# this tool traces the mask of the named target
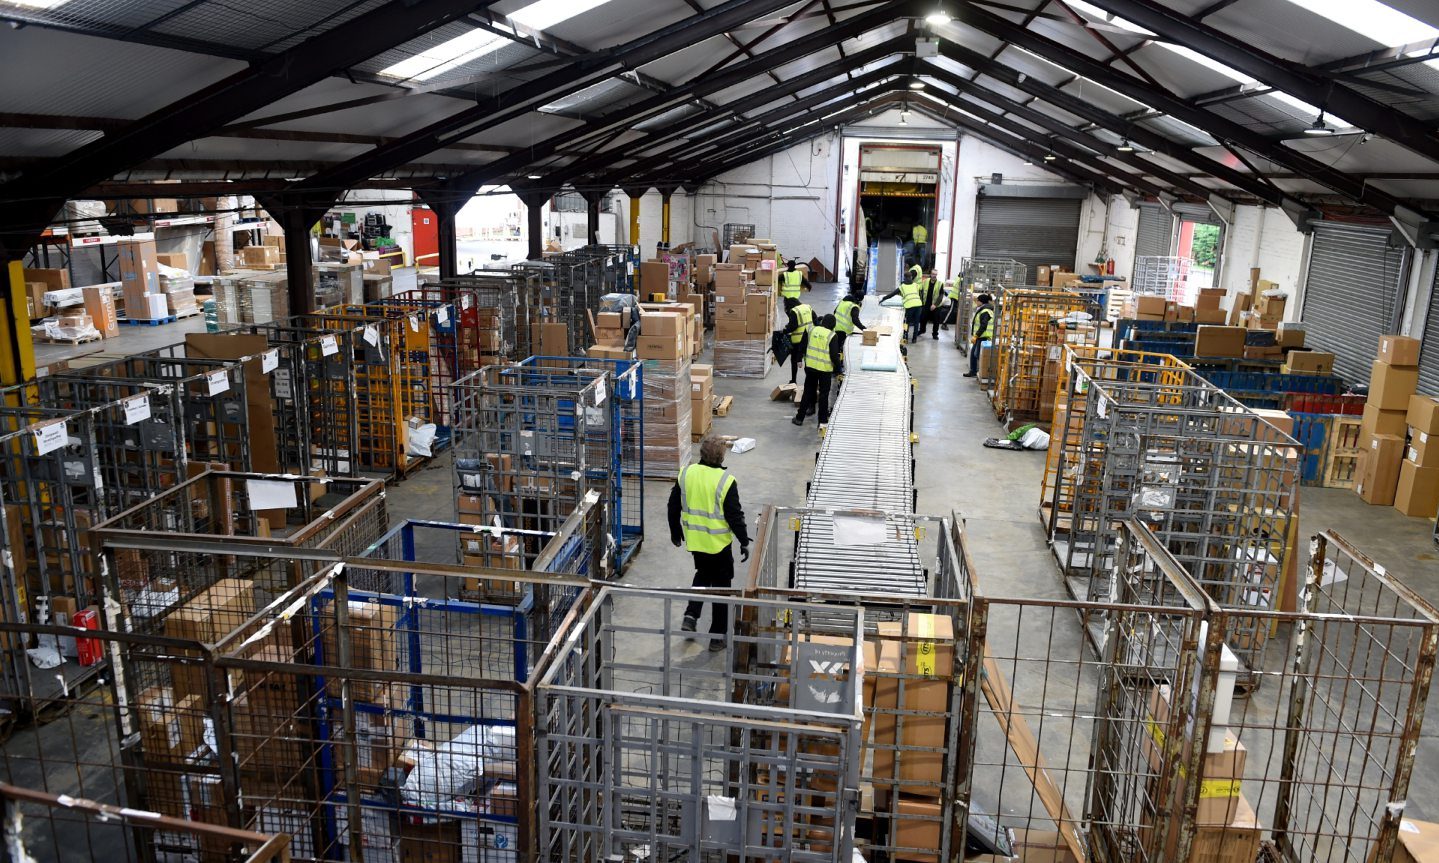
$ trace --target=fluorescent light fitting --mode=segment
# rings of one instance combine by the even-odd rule
[[[1028,167],[1033,165],[1032,159],[1026,158],[1023,163],[1024,166]]]
[[[17,6],[32,9],[52,9],[70,1],[68,0],[4,0],[3,5]]]
[[[1057,157],[1053,152],[1049,152],[1044,155],[1043,160],[1048,162],[1056,161]]]
[[[1335,130],[1326,125],[1324,112],[1321,110],[1312,124],[1308,127],[1304,129],[1304,134],[1312,136],[1325,136],[1334,134]]]
[[[542,175],[538,174],[528,174],[526,179],[533,180],[538,180],[542,179]]]
[[[1118,152],[1125,153],[1131,153],[1135,151],[1135,148],[1126,137],[1117,148]]]
[[[909,84],[909,88],[913,90],[922,90],[925,86],[923,82],[919,81],[913,81]]]
[[[938,6],[934,11],[928,14],[925,18],[925,22],[931,26],[942,26],[950,23],[951,17],[944,8],[943,6]]]

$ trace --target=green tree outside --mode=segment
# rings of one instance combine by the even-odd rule
[[[1192,261],[1199,267],[1212,270],[1217,264],[1217,253],[1220,229],[1218,225],[1201,224],[1195,226],[1191,251]]]

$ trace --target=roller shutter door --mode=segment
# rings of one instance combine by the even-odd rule
[[[978,258],[1016,259],[1028,267],[1028,279],[1032,284],[1037,267],[1044,265],[1074,265],[1076,261],[1082,199],[980,196],[978,201],[974,256]]]
[[[1173,218],[1170,212],[1158,206],[1140,206],[1135,247],[1135,256],[1168,256],[1170,252],[1173,232]]]
[[[1420,393],[1439,393],[1439,270],[1436,270],[1435,279],[1430,295],[1429,309],[1422,338],[1419,387]]]
[[[1380,336],[1393,331],[1399,313],[1408,259],[1408,247],[1391,247],[1389,228],[1318,223],[1315,227],[1305,287],[1302,315],[1309,345],[1335,354],[1335,372],[1352,383],[1367,384]]]

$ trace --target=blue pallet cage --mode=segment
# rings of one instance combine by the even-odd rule
[[[390,569],[366,571],[354,560],[348,570],[351,582],[378,589],[349,589],[346,594],[351,607],[356,603],[382,606],[393,611],[392,637],[404,673],[448,677],[453,683],[394,683],[400,694],[380,704],[353,697],[350,702],[357,717],[385,717],[399,728],[399,737],[440,752],[459,734],[469,741],[459,752],[515,760],[524,758],[514,739],[522,704],[520,694],[537,669],[540,654],[580,595],[580,588],[529,582],[515,605],[487,604],[451,599],[450,577]],[[402,786],[383,779],[358,795],[362,821],[383,820],[383,829],[365,823],[357,833],[348,829],[350,806],[346,778],[337,751],[344,743],[342,701],[321,676],[314,682],[325,859],[348,860],[343,839],[374,833],[394,837],[401,818],[420,824],[453,825],[465,859],[481,863],[513,863],[518,860],[518,832],[527,812],[484,805],[506,780],[486,780],[449,800],[405,801]],[[396,562],[454,564],[462,541],[476,534],[475,526],[408,519],[370,546],[360,557]],[[523,531],[501,532],[544,545],[539,571],[587,577],[594,539],[581,531],[560,536]],[[326,607],[336,599],[334,589],[319,591],[310,600],[315,665],[324,666]],[[390,854],[366,850],[366,859],[393,860]]]
[[[546,367],[574,369],[604,369],[609,391],[612,397],[608,399],[612,433],[608,445],[607,467],[591,469],[607,473],[610,532],[614,545],[612,563],[616,573],[622,572],[641,546],[644,536],[644,482],[643,409],[643,365],[641,361],[569,357],[533,356],[515,365],[543,376]]]

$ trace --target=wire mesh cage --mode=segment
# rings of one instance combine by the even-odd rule
[[[962,258],[957,277],[959,284],[955,337],[959,348],[969,350],[971,318],[978,307],[975,298],[982,293],[997,297],[1001,290],[1028,284],[1028,266],[1012,259]]]
[[[631,294],[635,292],[637,271],[641,260],[640,251],[638,245],[617,245],[591,244],[578,249],[578,253],[605,257],[605,262],[602,274],[604,293],[618,293]]]
[[[656,859],[851,861],[857,801],[862,690],[863,611],[715,595],[708,597],[725,626],[705,637],[717,650],[687,639],[680,625],[693,594],[638,591],[606,587],[565,633],[536,690],[540,860],[601,861],[646,847]],[[815,611],[824,615],[830,635],[818,635],[810,626]]]
[[[406,318],[408,322],[418,321],[429,330],[425,357],[413,356],[409,361],[424,363],[430,378],[426,390],[430,404],[424,415],[437,426],[434,442],[430,447],[433,452],[447,447],[451,441],[453,421],[452,389],[454,382],[479,368],[479,351],[482,331],[480,312],[474,292],[452,287],[425,287],[399,293],[367,304],[382,309],[387,317]],[[419,344],[406,344],[406,351],[420,350]]]
[[[966,814],[963,804],[971,781],[967,760],[960,752],[961,729],[965,725],[963,676],[970,644],[970,567],[961,527],[955,519],[856,511],[844,512],[766,507],[761,517],[748,580],[751,596],[837,606],[839,630],[847,621],[846,607],[862,607],[865,621],[863,713],[861,732],[861,799],[856,828],[857,846],[870,859],[905,859],[922,853],[948,860],[964,852]],[[820,588],[806,574],[816,556],[826,553],[850,556],[851,583],[827,582]],[[890,590],[888,578],[870,575],[901,567],[918,574],[924,589],[917,597]],[[815,540],[803,528],[813,518],[838,528],[824,549],[803,549]],[[820,612],[810,612],[813,629],[825,628]]]
[[[1072,511],[1067,533],[1051,530],[1051,544],[1072,596],[1096,601],[1110,596],[1118,521],[1131,515],[1142,520],[1213,599],[1226,609],[1292,608],[1297,581],[1284,575],[1293,558],[1291,525],[1298,484],[1298,443],[1197,375],[1185,369],[1135,372],[1133,365],[1073,355],[1065,401],[1065,440],[1078,439],[1077,451],[1059,458],[1083,466],[1074,474]],[[1250,674],[1260,666],[1267,633],[1257,626],[1249,637],[1230,643]]]
[[[643,385],[638,364],[607,365],[559,359],[507,367],[486,367],[456,384],[455,485],[458,521],[474,525],[553,532],[592,490],[598,494],[607,520],[614,528],[606,554],[606,569],[613,574],[642,539],[642,490],[638,501],[626,494],[639,484],[629,474],[643,465],[625,464],[627,433],[637,430],[635,388]]]
[[[1071,292],[1011,287],[1000,292],[994,340],[997,370],[992,402],[997,415],[1005,420],[1049,421],[1065,345],[1097,344],[1099,328],[1088,314],[1089,306],[1084,298]]]
[[[1189,284],[1189,273],[1194,264],[1191,258],[1179,256],[1136,256],[1134,264],[1134,274],[1131,284],[1131,292],[1136,295],[1159,296],[1180,305],[1192,305],[1193,290]]]
[[[475,296],[475,357],[470,361],[475,369],[528,355],[530,338],[529,323],[538,313],[539,288],[535,280],[523,271],[511,270],[476,270],[467,275],[430,283],[425,287],[454,292],[467,292]],[[462,350],[466,340],[462,337]]]

